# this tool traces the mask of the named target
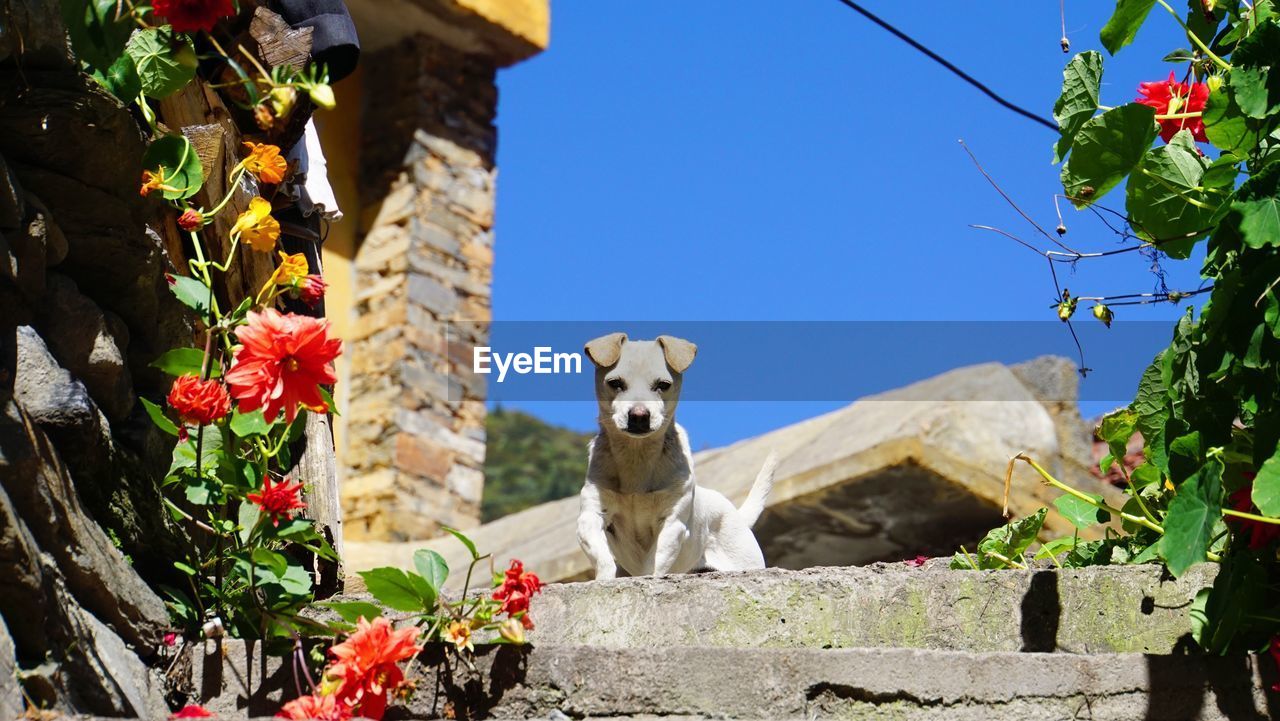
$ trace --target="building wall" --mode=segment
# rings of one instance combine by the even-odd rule
[[[442,524],[462,528],[478,524],[484,454],[484,383],[469,373],[472,346],[487,339],[490,316],[496,145],[496,66],[490,57],[466,53],[421,34],[364,57],[362,137],[359,176],[362,239],[354,253],[353,318],[348,334],[349,375],[342,494],[346,535],[351,540],[408,540],[436,536]]]

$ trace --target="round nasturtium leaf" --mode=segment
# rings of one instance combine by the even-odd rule
[[[194,148],[186,137],[181,135],[167,135],[153,142],[148,148],[143,158],[143,169],[160,174],[164,179],[165,188],[160,191],[166,200],[178,200],[190,197],[199,190],[203,182],[203,173],[200,159]]]
[[[143,95],[161,100],[179,90],[194,78],[197,64],[196,53],[189,37],[164,29],[151,28],[137,32],[129,40],[125,51],[133,58],[141,84]]]
[[[95,70],[94,77],[110,92],[120,100],[127,104],[136,100],[141,91],[141,81],[137,73],[135,64],[131,56],[126,53],[122,53],[105,72]]]

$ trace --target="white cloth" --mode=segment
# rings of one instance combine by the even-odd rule
[[[297,163],[291,191],[294,201],[306,218],[317,212],[332,223],[340,220],[343,215],[327,176],[327,161],[322,150],[318,133],[312,119],[307,122],[302,140],[294,145],[287,156],[289,160]]]

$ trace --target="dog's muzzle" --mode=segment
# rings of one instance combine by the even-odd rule
[[[635,407],[628,412],[627,419],[627,432],[635,434],[643,434],[647,433],[651,430],[650,423],[651,418],[648,410],[642,407]]]

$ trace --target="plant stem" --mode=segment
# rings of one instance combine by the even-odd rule
[[[1260,515],[1229,509],[1222,509],[1223,516],[1231,516],[1249,520],[1251,521],[1271,524],[1280,525],[1280,518],[1272,518]]]
[[[1208,57],[1221,68],[1225,70],[1231,70],[1232,66],[1214,53],[1190,30],[1177,12],[1163,0],[1156,0],[1175,20],[1182,28],[1190,40]]]
[[[1085,502],[1099,509],[1164,535],[1164,528],[1144,517],[1126,513],[1111,507],[1104,502],[1096,500],[1088,495],[1057,480],[1042,467],[1027,455],[1019,453],[1013,460],[1022,460],[1032,467],[1048,484]]]

